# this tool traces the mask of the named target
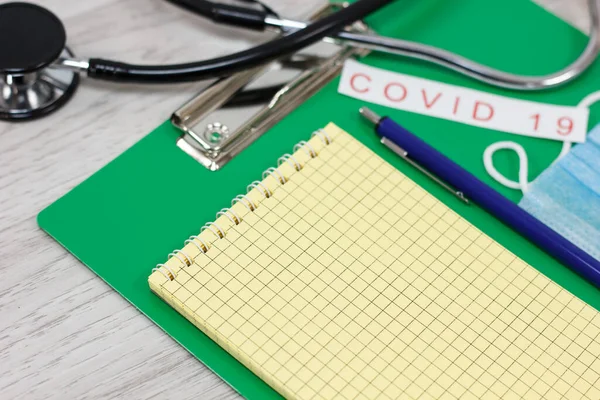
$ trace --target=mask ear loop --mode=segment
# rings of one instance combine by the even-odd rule
[[[511,189],[521,190],[524,195],[528,191],[530,182],[528,180],[528,160],[527,153],[521,145],[515,142],[509,141],[503,141],[492,144],[485,149],[483,156],[483,162],[487,173],[499,183]],[[493,156],[495,152],[501,150],[512,150],[517,153],[519,160],[519,182],[513,181],[507,178],[496,169],[493,163]],[[586,96],[577,106],[583,108],[588,108],[600,100],[600,90]],[[551,165],[552,165],[568,154],[572,147],[572,142],[564,141],[563,145],[560,153]]]
[[[526,152],[520,144],[510,141],[500,141],[502,142],[497,142],[487,147],[484,152],[483,157],[484,166],[489,175],[501,184],[511,189],[520,190],[524,193],[528,191],[528,157]],[[519,181],[517,182],[510,180],[500,173],[495,167],[493,163],[493,156],[495,152],[500,150],[512,150],[517,153],[519,160]]]

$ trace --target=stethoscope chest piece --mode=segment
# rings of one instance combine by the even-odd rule
[[[71,98],[79,83],[79,75],[74,71],[52,68],[52,64],[63,56],[73,57],[71,53],[66,47],[66,35],[64,27],[60,20],[48,10],[33,4],[15,2],[0,5],[0,88],[1,92],[0,103],[0,119],[9,120],[20,120],[31,119],[43,116],[61,107]]]

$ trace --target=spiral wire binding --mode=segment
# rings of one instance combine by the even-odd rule
[[[153,272],[159,271],[157,272],[159,272],[163,275],[169,280],[173,280],[176,276],[175,274],[168,265],[164,264],[157,264],[156,268],[153,268]],[[167,270],[169,274],[166,274],[163,270],[163,268]]]
[[[206,253],[207,252],[209,247],[203,239],[198,236],[192,235],[194,236],[190,236],[190,238],[184,242],[184,246],[191,243],[192,244],[202,253]],[[199,241],[202,245],[203,246],[198,245],[197,241]]]
[[[238,202],[244,205],[250,212],[254,212],[258,206],[246,195],[254,189],[258,189],[265,199],[269,198],[274,194],[263,182],[255,181],[246,187],[247,194],[236,196],[231,202],[232,207]],[[202,254],[206,254],[211,246],[203,239],[198,235],[192,235],[184,242],[184,246],[190,244],[194,245]],[[183,267],[192,265],[195,259],[191,257],[182,250],[178,249],[168,254],[168,259],[175,258],[179,260]],[[200,232],[208,230],[215,236],[217,240],[224,238],[227,234],[215,221],[206,223],[201,229]],[[283,185],[289,180],[278,169],[271,167],[264,171],[261,176],[263,180],[270,176]],[[216,214],[216,218],[223,216],[229,219],[233,225],[238,225],[242,222],[242,218],[231,208],[224,208]],[[293,153],[302,150],[312,159],[316,157],[318,154],[312,145],[306,141],[302,141],[293,146]],[[295,171],[299,172],[303,167],[292,154],[285,154],[277,160],[277,165],[280,166],[287,162]],[[177,276],[173,270],[166,264],[158,264],[151,272],[159,272],[170,281],[174,280]],[[333,142],[332,138],[323,130],[318,130],[312,133],[311,138],[317,137],[322,141],[324,145],[328,145]]]
[[[272,176],[275,179],[279,181],[282,185],[286,183],[288,181],[287,180],[279,170],[275,168],[271,167],[264,171],[262,175],[262,179],[265,180],[268,176]]]
[[[231,203],[232,207],[237,203],[240,202],[250,211],[253,212],[256,208],[255,204],[245,195],[238,195],[234,199],[233,198]]]
[[[277,162],[278,166],[281,166],[285,161],[297,171],[299,171],[302,169],[302,165],[298,162],[294,156],[290,154],[284,154],[283,156],[279,158]]]
[[[318,155],[317,154],[313,147],[306,141],[302,141],[300,142],[294,146],[293,151],[293,152],[297,152],[300,148],[301,149],[306,152],[309,157],[314,158]]]
[[[242,220],[236,212],[229,208],[224,208],[216,214],[216,216],[217,220],[220,216],[224,216],[228,218],[234,225],[239,225],[239,224]]]
[[[326,145],[330,145],[328,144],[332,143],[332,140],[328,133],[324,130],[323,129],[319,129],[311,134],[311,138],[316,136]]]
[[[186,253],[181,250],[175,250],[174,252],[170,253],[169,252],[168,258],[174,257],[178,259],[182,264],[186,264],[188,266],[192,264],[192,260]],[[184,256],[185,260],[181,258],[180,254]]]
[[[202,227],[200,232],[202,233],[204,230],[208,230],[212,232],[217,238],[217,239],[221,239],[225,237],[225,233],[216,222],[213,221],[206,224]],[[213,228],[213,226],[217,228],[216,232]]]
[[[252,189],[260,187],[259,191],[263,194],[265,198],[268,198],[272,196],[272,192],[263,183],[259,181],[255,181],[248,185],[247,188],[247,193],[249,193]]]

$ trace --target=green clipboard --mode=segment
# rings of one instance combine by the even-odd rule
[[[116,159],[39,214],[39,225],[80,260],[246,398],[265,399],[280,397],[277,393],[150,291],[147,280],[152,268],[210,220],[253,180],[313,131],[333,121],[478,227],[530,264],[596,308],[600,310],[600,291],[476,206],[467,206],[403,162],[379,143],[371,128],[360,120],[357,111],[362,102],[336,94],[338,80],[334,80],[217,172],[210,172],[175,145],[180,132],[166,122]],[[483,63],[510,72],[536,75],[557,71],[575,59],[588,40],[583,34],[528,0],[505,0],[499,3],[480,0],[399,0],[371,17],[368,22],[379,33],[446,48]],[[393,117],[467,169],[516,202],[521,196],[516,192],[500,187],[487,176],[482,166],[482,154],[487,145],[500,140],[514,140],[522,144],[530,155],[531,179],[547,167],[560,151],[559,143],[487,130],[415,114],[372,106],[377,112]],[[373,54],[362,60],[367,64],[457,85],[529,100],[564,105],[575,105],[586,95],[600,88],[600,63],[596,62],[580,79],[564,87],[546,92],[520,93],[492,88],[438,67],[398,57]],[[509,176],[516,176],[517,158],[501,153],[496,161],[499,170]],[[600,121],[600,108],[591,109],[591,125]]]

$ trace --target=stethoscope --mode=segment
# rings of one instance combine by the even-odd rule
[[[97,58],[77,59],[67,46],[64,26],[55,15],[43,7],[28,3],[7,3],[0,5],[0,69],[1,81],[0,119],[16,121],[31,119],[47,115],[64,105],[73,96],[80,81],[80,74],[86,74],[88,78],[122,82],[151,83],[176,83],[221,78],[292,54],[322,39],[345,45],[414,58],[437,64],[491,85],[514,90],[541,90],[558,86],[577,78],[593,63],[599,50],[600,0],[588,0],[591,22],[590,39],[585,49],[573,63],[558,72],[543,76],[526,76],[512,74],[494,69],[445,50],[418,43],[371,34],[356,33],[345,29],[393,0],[360,0],[310,24],[303,22],[280,18],[274,11],[255,0],[245,0],[263,5],[260,9],[215,3],[203,0],[168,0],[193,12],[217,22],[255,30],[275,29],[283,35],[278,38],[244,51],[213,59],[174,65],[137,65]]]

